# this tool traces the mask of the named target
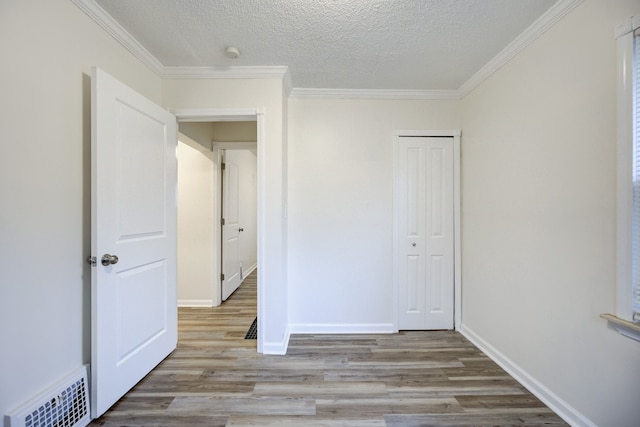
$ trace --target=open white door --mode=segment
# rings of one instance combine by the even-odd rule
[[[177,167],[176,163],[177,129],[175,117],[99,69],[94,69],[92,80],[92,255],[96,261],[92,269],[92,289],[91,409],[93,418],[100,416],[169,354],[177,345],[176,254],[176,199]]]
[[[222,300],[225,301],[241,284],[240,260],[239,233],[243,231],[239,223],[239,168],[237,164],[228,160],[223,154],[222,181],[222,282]]]
[[[402,330],[413,330],[453,329],[454,324],[454,184],[453,137],[400,137],[398,144],[398,242],[398,328]]]

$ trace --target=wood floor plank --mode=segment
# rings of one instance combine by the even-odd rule
[[[308,427],[385,427],[387,424],[384,418],[380,416],[376,417],[356,418],[358,417],[332,418],[316,416],[289,416],[285,417],[279,416],[264,416],[258,417],[236,416],[231,416],[226,426],[229,427],[271,427],[290,426],[297,427],[301,426]]]
[[[535,397],[529,394],[524,393],[522,394],[486,395],[462,395],[456,396],[456,399],[462,407],[468,410],[470,409],[485,408],[545,408],[545,405]]]
[[[253,383],[257,383],[272,384],[282,382],[293,382],[297,383],[310,382],[317,382],[325,380],[319,370],[287,369],[243,369],[216,370],[210,374],[211,378],[218,382],[229,382],[239,384],[248,382]]]
[[[426,426],[441,427],[466,427],[470,426],[479,427],[512,426],[543,427],[557,427],[568,425],[556,415],[552,413],[548,413],[488,414],[481,416],[475,414],[468,414],[464,413],[458,414],[430,414],[426,415],[416,414],[397,414],[385,415],[385,419],[387,427],[422,427]]]
[[[177,397],[173,401],[165,411],[166,416],[177,415],[184,415],[193,414],[213,416],[223,414],[233,415],[238,414],[265,415],[315,415],[316,411],[316,404],[314,399],[293,397],[255,397],[229,398]]]
[[[418,398],[383,398],[375,397],[371,398],[354,397],[350,398],[328,399],[318,399],[316,404],[317,408],[317,414],[320,416],[328,416],[330,415],[335,417],[352,416],[364,414],[375,415],[400,414],[411,414],[456,413],[462,412],[463,408],[459,405],[455,398],[426,398],[422,397]]]
[[[297,427],[301,426],[308,427],[385,427],[387,424],[383,416],[359,418],[355,417],[349,418],[331,418],[316,416],[289,416],[285,417],[279,416],[264,416],[258,417],[236,416],[230,416],[226,427],[269,427],[292,426]]]
[[[179,308],[179,340],[176,350],[106,413],[92,422],[92,426],[120,427],[139,426],[194,427],[292,426],[329,427],[501,426],[514,425],[541,426],[566,426],[561,419],[459,333],[452,331],[405,331],[395,334],[303,334],[290,336],[288,354],[281,356],[257,354],[257,340],[245,340],[244,336],[256,317],[257,277],[255,271],[222,306],[214,308]]]
[[[171,417],[141,414],[130,414],[122,415],[109,413],[99,419],[93,422],[89,425],[97,425],[105,427],[225,427],[228,422],[228,416],[208,416],[198,415],[176,416]]]
[[[496,384],[478,383],[474,381],[461,384],[453,384],[450,382],[435,382],[431,384],[419,385],[407,385],[403,384],[393,385],[387,384],[387,389],[391,397],[450,397],[471,396],[506,395],[527,394],[528,392],[521,387],[516,385],[512,385],[511,381],[504,384],[494,383]]]
[[[352,381],[363,382],[383,382],[388,386],[404,386],[424,384],[430,384],[434,382],[445,382],[449,380],[442,369],[436,368],[426,369],[413,369],[401,368],[389,369],[386,367],[366,367],[349,366],[339,369],[324,369],[324,381],[335,381],[348,382]]]
[[[254,389],[254,394],[262,396],[298,396],[316,399],[329,398],[349,398],[355,396],[372,398],[375,397],[382,397],[388,400],[389,394],[386,385],[382,382],[329,382],[322,381],[318,382],[257,383]]]

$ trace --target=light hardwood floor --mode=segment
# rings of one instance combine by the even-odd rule
[[[259,355],[256,351],[256,340],[245,340],[244,336],[256,315],[256,281],[254,272],[222,306],[215,308],[179,308],[179,342],[176,350],[104,415],[92,422],[91,426],[330,426],[378,427],[385,426],[561,426],[568,425],[457,332],[449,331],[419,332],[373,335],[292,335],[286,356]]]

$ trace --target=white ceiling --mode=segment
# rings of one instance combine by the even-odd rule
[[[539,34],[542,20],[549,26],[555,21],[548,15],[560,16],[566,12],[568,0],[270,0],[73,0],[105,12],[140,46],[133,48],[144,51],[165,70],[187,67],[197,69],[208,67],[218,70],[258,67],[287,66],[294,88],[377,90],[457,91],[498,57],[517,53],[516,44]],[[237,47],[242,55],[237,59],[229,59],[223,51],[227,46]]]

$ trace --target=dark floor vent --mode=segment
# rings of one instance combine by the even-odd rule
[[[257,317],[256,317],[253,322],[246,334],[244,339],[257,339]]]

